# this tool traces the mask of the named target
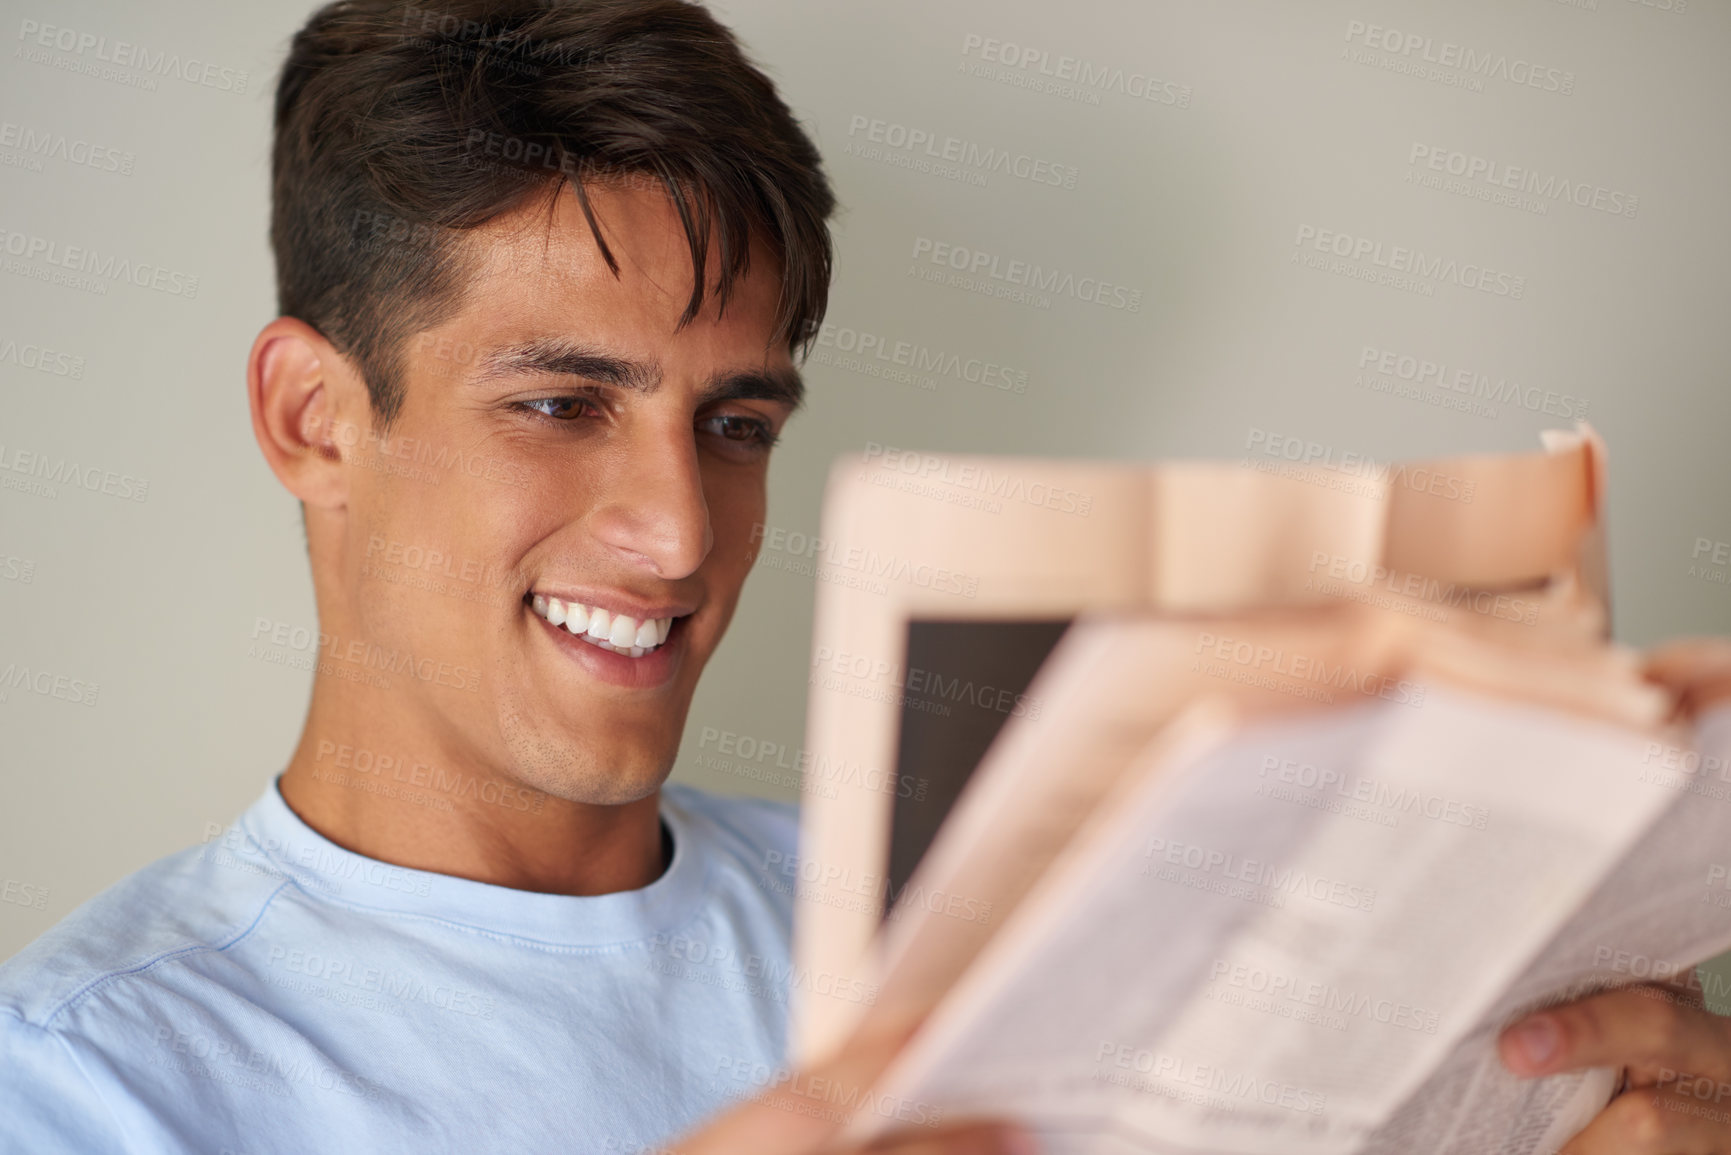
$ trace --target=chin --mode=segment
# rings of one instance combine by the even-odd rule
[[[526,785],[567,801],[595,805],[621,805],[640,800],[658,789],[671,772],[678,748],[668,746],[663,736],[642,744],[600,740],[576,734],[506,734],[515,758],[517,776]],[[677,735],[679,728],[675,722],[670,731]]]

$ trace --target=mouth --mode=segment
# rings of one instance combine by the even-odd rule
[[[526,599],[534,613],[552,625],[599,649],[630,658],[639,659],[655,652],[666,642],[677,616],[655,617],[639,617],[613,612],[598,606],[531,593]]]

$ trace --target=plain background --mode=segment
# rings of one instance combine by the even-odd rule
[[[830,327],[806,371],[812,394],[772,467],[771,526],[814,533],[823,474],[831,457],[875,443],[919,449],[1134,459],[1245,456],[1257,438],[1290,437],[1377,458],[1528,448],[1585,403],[1612,450],[1610,521],[1617,636],[1628,644],[1731,629],[1731,586],[1710,556],[1731,538],[1727,307],[1731,7],[1702,0],[1273,0],[1049,3],[1044,0],[729,0],[718,6],[819,142],[842,203]],[[316,626],[296,507],[265,468],[249,432],[242,367],[252,338],[274,313],[266,234],[270,91],[287,39],[311,9],[300,1],[6,0],[0,11],[0,471],[30,452],[149,481],[144,501],[70,488],[0,488],[0,666],[98,685],[94,706],[0,685],[0,958],[11,954],[86,898],[142,864],[199,840],[252,801],[286,761],[301,725],[310,675],[248,656],[257,619]],[[797,752],[802,731],[813,583],[768,550],[695,703],[675,777],[725,791],[795,797],[794,773],[720,752],[722,733]],[[1050,293],[1042,304],[994,297],[920,277],[939,243],[1121,287],[1135,312]],[[199,278],[194,298],[116,282],[103,294],[45,282],[28,238],[84,247]],[[1303,243],[1325,231],[1371,245],[1419,250],[1461,272],[1412,287],[1375,283]],[[105,76],[90,50],[33,47],[38,24],[217,66],[215,85],[130,68]],[[1521,401],[1451,408],[1463,395],[1362,372],[1367,347],[1512,384]],[[855,346],[901,343],[1005,367],[1021,394],[944,373],[886,380]],[[954,140],[961,164],[934,166],[908,139]],[[62,138],[96,166],[30,150],[22,141]],[[1551,190],[1499,199],[1476,156],[1499,178]],[[1059,86],[1044,76],[1067,56],[1094,82]],[[1521,297],[1464,287],[1482,267]],[[1471,52],[1483,75],[1427,65]]]

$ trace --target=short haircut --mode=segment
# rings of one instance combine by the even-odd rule
[[[397,0],[337,0],[318,10],[292,40],[275,98],[271,230],[280,312],[307,322],[358,364],[380,425],[388,427],[402,407],[402,366],[407,338],[457,313],[473,270],[464,232],[545,194],[549,205],[567,184],[573,189],[601,253],[617,277],[619,264],[600,233],[585,187],[589,182],[636,180],[666,191],[677,207],[696,272],[681,328],[697,316],[706,294],[706,261],[712,236],[718,249],[717,301],[722,309],[747,266],[750,240],[760,238],[780,262],[781,284],[772,343],[809,347],[825,312],[833,258],[827,220],[836,206],[817,151],[767,77],[748,60],[733,35],[700,5],[682,0],[445,0],[425,9]]]

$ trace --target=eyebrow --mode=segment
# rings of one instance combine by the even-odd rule
[[[524,375],[570,376],[603,383],[645,395],[654,393],[663,381],[659,365],[618,357],[564,338],[546,338],[500,347],[481,357],[474,382],[482,385],[502,378]],[[700,391],[701,404],[730,400],[768,400],[796,408],[802,403],[805,391],[802,376],[789,366],[723,371],[713,374]]]

